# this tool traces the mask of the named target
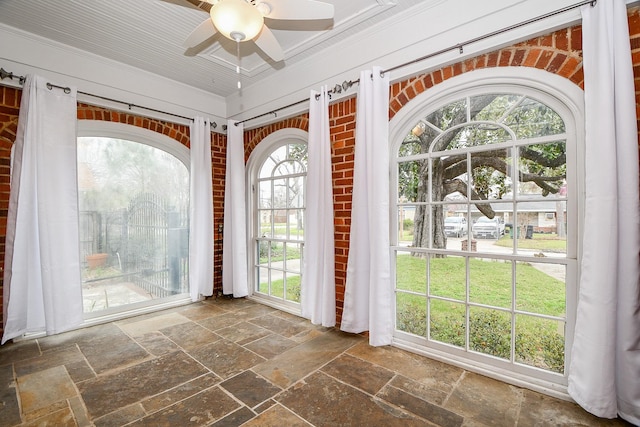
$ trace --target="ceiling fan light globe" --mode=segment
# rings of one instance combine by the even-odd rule
[[[244,0],[221,0],[210,9],[210,15],[213,23],[217,30],[226,37],[235,41],[240,41],[251,40],[259,34],[264,24],[264,20],[262,15],[259,10]],[[242,34],[245,37],[241,38]]]

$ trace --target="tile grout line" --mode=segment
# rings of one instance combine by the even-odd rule
[[[525,397],[524,393],[524,389],[520,388],[519,389],[520,398],[518,400],[518,404],[515,419],[515,426],[518,426],[521,412]]]
[[[451,390],[447,395],[443,401],[442,405],[441,406],[446,410],[445,405],[447,404],[449,399],[453,394],[461,382],[464,378],[466,376],[467,372],[466,370],[462,369],[462,372],[460,376],[451,389]]]
[[[273,406],[279,406],[289,412],[293,414],[301,420],[307,424],[312,427],[317,427],[308,420],[293,410],[284,405],[280,402],[276,401],[275,405]]]
[[[14,385],[14,391],[16,395],[16,400],[18,407],[21,423],[25,422],[23,415],[22,399],[20,397],[18,381],[18,378],[15,366],[15,362],[11,362],[11,366]]]
[[[298,384],[304,381],[306,385],[306,379],[316,373],[320,373],[332,377],[324,372],[320,372],[320,370],[351,349],[353,345],[344,350],[320,366],[316,368],[306,375],[295,381],[285,388],[281,389],[281,391],[277,393],[270,398],[261,403],[261,404],[272,398],[276,404],[284,408],[312,426],[316,427],[295,411],[278,401],[276,397],[283,394],[293,388]],[[265,379],[270,383],[279,388],[282,388],[266,378]],[[333,330],[332,327],[322,333],[325,334]],[[310,341],[298,343],[296,347]],[[255,366],[249,369],[253,372]],[[261,374],[256,374],[263,378],[264,378]],[[295,348],[293,346],[290,350]],[[349,384],[343,383],[347,386]]]
[[[61,366],[63,366],[73,386],[76,391],[81,406],[84,411],[84,415],[86,419],[90,422],[92,422],[89,412],[83,397],[81,393],[77,383],[71,376],[67,368],[66,364],[63,363]],[[74,342],[74,345],[91,371],[94,375],[94,379],[98,377],[98,375],[94,368],[90,363],[86,356],[82,351],[80,347],[77,342]],[[72,406],[69,401],[69,406],[73,415],[74,415],[74,419],[77,418]]]

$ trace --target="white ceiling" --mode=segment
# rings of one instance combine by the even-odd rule
[[[0,0],[0,23],[85,51],[126,64],[226,97],[237,91],[236,58],[236,47],[234,42],[218,35],[210,46],[195,56],[187,56],[182,44],[192,30],[209,16],[207,12],[190,7],[187,0]],[[420,2],[419,0],[323,0],[335,6],[335,18],[326,30],[285,30],[272,28],[285,53],[285,60],[275,63],[256,48],[252,42],[241,43],[241,65],[243,86],[250,86],[279,70],[304,60],[320,50],[329,48],[339,40],[386,19]],[[307,28],[313,24],[298,24],[298,28]]]

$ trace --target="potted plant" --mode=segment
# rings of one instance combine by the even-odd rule
[[[89,269],[94,269],[98,267],[101,267],[105,265],[108,257],[108,253],[94,253],[96,254],[91,254],[86,256],[86,258],[87,264]]]

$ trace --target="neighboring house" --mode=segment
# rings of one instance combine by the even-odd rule
[[[566,202],[560,201],[545,200],[534,202],[522,201],[518,202],[518,217],[516,226],[520,227],[533,226],[533,231],[537,233],[556,233],[558,226],[558,217],[564,224],[566,230]],[[508,228],[513,226],[513,205],[509,203],[491,203],[492,208],[496,214],[501,217]],[[470,223],[474,222],[483,215],[476,207],[472,205],[470,213],[471,217]],[[454,212],[455,215],[463,215],[465,211],[457,208]]]

